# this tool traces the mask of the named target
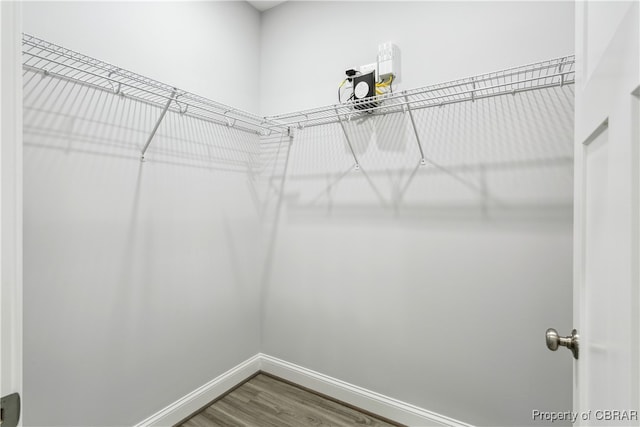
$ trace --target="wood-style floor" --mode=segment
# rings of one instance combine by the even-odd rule
[[[264,374],[258,374],[205,409],[181,424],[180,427],[244,426],[250,427],[297,427],[312,426],[316,427],[331,426],[357,426],[361,425],[379,427],[399,426],[351,408],[329,399]]]

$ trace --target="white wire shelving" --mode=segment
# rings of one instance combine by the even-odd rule
[[[575,54],[553,59],[452,81],[419,88],[384,94],[369,98],[278,115],[267,116],[266,119],[301,129],[309,127],[339,123],[355,162],[355,169],[359,169],[359,162],[352,145],[350,136],[345,126],[346,121],[364,117],[397,113],[408,113],[423,165],[427,163],[422,146],[419,133],[414,120],[413,111],[428,108],[464,102],[471,102],[496,96],[515,95],[522,92],[569,85],[575,83]]]
[[[168,111],[224,125],[260,135],[270,135],[274,132],[291,134],[290,130],[336,123],[340,123],[358,170],[359,164],[344,122],[356,118],[397,113],[408,113],[420,151],[422,164],[426,162],[419,133],[414,120],[413,111],[463,102],[474,102],[481,99],[573,84],[575,80],[575,56],[571,55],[452,81],[414,89],[392,92],[359,101],[352,101],[282,114],[262,117],[171,86],[74,51],[28,34],[23,33],[22,45],[23,53],[23,69],[28,72],[61,79],[108,92],[161,108],[161,113],[142,151],[143,157],[162,121]]]
[[[146,143],[142,153],[143,157],[167,111],[181,114],[235,128],[242,131],[264,135],[274,132],[287,132],[288,127],[251,113],[219,103],[191,92],[185,91],[63,47],[23,32],[22,43],[23,70],[44,76],[61,79],[159,107],[161,111],[159,118]]]
[[[266,118],[300,128],[323,125],[364,116],[386,114],[446,105],[461,102],[474,101],[491,97],[572,84],[575,80],[575,54],[562,57],[443,83],[381,95],[360,101],[353,101],[267,117]]]

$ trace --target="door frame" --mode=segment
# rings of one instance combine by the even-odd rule
[[[22,248],[23,182],[22,158],[23,154],[21,40],[22,14],[22,6],[20,1],[0,1],[0,188],[0,321],[2,326],[0,332],[0,367],[1,371],[0,392],[2,396],[17,392],[21,395],[23,390],[22,361],[23,352],[22,345],[22,326],[23,302],[22,298],[23,258]]]

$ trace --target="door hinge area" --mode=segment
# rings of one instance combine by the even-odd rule
[[[0,423],[1,427],[17,427],[19,421],[20,415],[20,396],[17,392],[9,395],[5,396],[0,399]]]

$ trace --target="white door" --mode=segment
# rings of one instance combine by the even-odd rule
[[[0,1],[0,191],[0,275],[1,279],[0,296],[0,397],[22,392],[22,151],[22,81],[21,58],[21,24],[20,3]],[[3,405],[4,417],[3,427],[11,424],[16,418],[12,411],[14,407],[13,403]]]
[[[638,425],[639,393],[639,324],[640,212],[638,208],[640,197],[640,143],[639,124],[640,118],[638,92],[640,84],[640,10],[638,1],[630,2],[576,2],[576,54],[575,169],[574,324],[580,337],[579,359],[574,362],[574,411],[578,416],[577,425]]]

